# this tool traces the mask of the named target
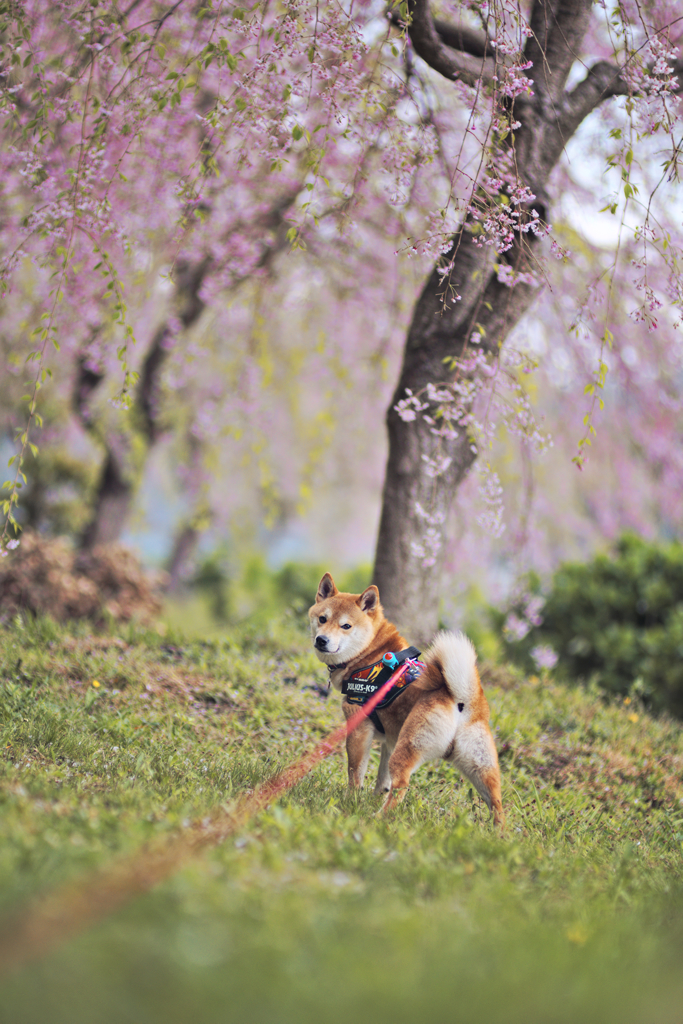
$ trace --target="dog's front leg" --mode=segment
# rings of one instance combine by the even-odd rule
[[[346,747],[348,762],[348,770],[349,788],[354,789],[362,787],[367,769],[374,733],[374,729],[371,722],[365,720],[351,733],[347,736]],[[346,719],[350,717],[356,709],[344,702],[342,706]]]
[[[390,752],[386,741],[381,744],[380,761],[377,780],[374,791],[375,795],[385,794],[389,792],[391,788],[391,776],[389,767]]]
[[[413,744],[409,738],[402,733],[388,763],[391,781],[391,789],[382,807],[382,812],[390,810],[404,799],[409,785],[411,775],[425,759],[422,752]]]

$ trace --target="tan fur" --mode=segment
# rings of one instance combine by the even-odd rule
[[[383,808],[389,810],[403,799],[413,771],[425,762],[442,758],[454,764],[473,784],[493,814],[496,825],[504,826],[498,759],[489,723],[489,709],[476,666],[476,654],[470,641],[461,633],[440,632],[421,659],[427,668],[395,701],[377,713],[386,733],[379,733],[368,718],[347,738],[348,777],[351,789],[363,786],[373,740],[378,737],[382,743],[379,772],[374,793],[387,793]],[[340,691],[343,680],[357,669],[376,662],[387,652],[399,652],[410,645],[384,616],[377,587],[370,586],[360,595],[339,592],[329,572],[321,580],[315,601],[309,612],[313,642],[317,656],[331,668],[330,681]],[[342,709],[347,719],[357,710],[343,698]]]

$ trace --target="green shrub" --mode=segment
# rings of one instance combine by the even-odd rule
[[[502,636],[505,654],[529,670],[543,661],[544,648],[552,648],[558,657],[558,673],[572,679],[596,682],[607,691],[624,695],[635,692],[653,710],[667,710],[683,719],[683,546],[678,542],[656,545],[631,534],[620,538],[613,556],[600,555],[588,563],[566,563],[555,573],[550,590],[541,609],[528,594],[505,612],[494,614],[495,623]],[[529,591],[541,593],[537,579],[530,580]]]
[[[274,580],[276,594],[279,602],[285,607],[292,608],[295,613],[304,614],[314,602],[319,582],[326,570],[323,565],[298,562],[289,562],[276,572]]]
[[[221,546],[204,557],[190,583],[190,589],[202,594],[207,602],[209,611],[217,623],[233,623],[255,618],[265,622],[285,612],[301,618],[314,602],[318,585],[324,573],[331,567],[324,563],[289,562],[278,569],[269,568],[265,555],[256,551],[232,555],[227,547]],[[339,589],[355,593],[361,593],[371,582],[372,566],[362,565],[341,571],[333,564],[334,577]]]
[[[289,562],[274,574],[274,582],[279,602],[285,607],[290,608],[297,613],[305,613],[314,602],[319,583],[325,572],[330,570],[326,564],[318,563]],[[354,593],[360,593],[371,583],[372,571],[370,565],[363,565],[339,572],[334,577],[339,590]]]
[[[229,620],[232,609],[231,581],[229,569],[227,552],[224,547],[219,547],[204,557],[200,562],[191,581],[190,586],[207,597],[210,612],[217,622],[224,623]]]

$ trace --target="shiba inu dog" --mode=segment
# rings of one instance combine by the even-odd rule
[[[378,737],[382,745],[375,794],[387,793],[383,809],[390,809],[404,798],[412,773],[424,762],[443,758],[454,764],[472,783],[486,803],[497,825],[504,826],[498,758],[489,723],[489,707],[478,676],[475,648],[463,633],[439,632],[422,659],[384,615],[377,586],[371,585],[360,595],[339,592],[330,574],[326,572],[319,584],[316,600],[309,612],[315,655],[328,666],[331,685],[344,694],[342,709],[347,719],[381,684],[394,670],[381,661],[386,654],[392,666],[408,659],[411,663],[404,677],[365,720],[347,738],[348,776],[351,789],[363,786],[373,740]]]

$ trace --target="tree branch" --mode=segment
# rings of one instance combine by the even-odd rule
[[[614,96],[629,95],[630,90],[623,74],[623,69],[617,65],[608,61],[600,61],[589,69],[586,76],[565,98],[559,120],[559,127],[563,137],[567,138],[572,135],[582,121],[605,100]],[[683,58],[678,58],[672,65],[677,81],[677,93],[683,88]]]
[[[588,27],[595,0],[534,0],[530,18],[530,26],[533,34],[527,41],[524,51],[525,58],[533,63],[531,74],[534,80],[534,89],[536,93],[557,102],[562,96],[571,67],[579,57],[581,46]]]
[[[626,83],[621,75],[621,70],[617,65],[607,61],[601,61],[589,68],[586,76],[565,98],[559,118],[559,129],[564,139],[571,137],[585,118],[606,99],[619,95],[627,95],[629,91]]]
[[[495,73],[495,63],[493,58],[475,56],[463,50],[456,50],[444,45],[432,19],[428,0],[409,0],[410,21],[408,27],[408,33],[416,53],[434,70],[451,81],[461,81],[468,85],[475,86],[491,82]],[[451,38],[455,40],[461,30],[454,28]]]
[[[104,378],[104,371],[98,367],[89,359],[88,350],[98,332],[99,327],[92,332],[88,341],[81,349],[77,357],[76,364],[77,370],[71,396],[71,402],[73,411],[86,431],[92,432],[94,427],[92,411],[89,404],[93,392],[97,389]]]
[[[159,395],[161,371],[172,346],[172,333],[167,321],[159,327],[155,334],[142,366],[136,404],[141,416],[141,425],[149,444],[153,445],[157,441],[160,431],[159,416]],[[213,261],[211,256],[205,255],[202,259],[195,262],[179,261],[176,267],[176,285],[175,302],[179,317],[184,329],[191,327],[199,318],[205,305],[199,293],[205,277]]]
[[[452,49],[481,58],[491,57],[492,51],[488,36],[482,33],[461,24],[453,25],[440,19],[433,19],[433,23],[437,33],[443,43]]]

